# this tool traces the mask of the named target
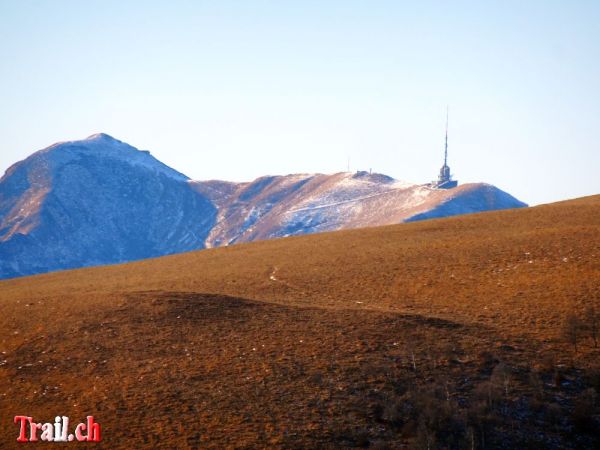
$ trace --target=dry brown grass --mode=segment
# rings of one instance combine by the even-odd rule
[[[190,253],[122,265],[62,272],[0,282],[0,356],[0,448],[16,446],[17,427],[11,422],[15,414],[28,414],[45,421],[61,413],[75,420],[93,413],[104,428],[103,448],[231,448],[278,447],[293,448],[419,445],[431,438],[448,447],[462,447],[485,438],[487,447],[515,445],[522,439],[536,437],[537,446],[589,444],[590,432],[571,432],[561,417],[583,409],[581,395],[594,383],[586,378],[600,354],[585,333],[576,350],[561,335],[568,314],[583,316],[587,306],[600,300],[600,196],[528,209],[489,213],[424,222],[283,239]]]

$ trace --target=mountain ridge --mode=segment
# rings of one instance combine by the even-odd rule
[[[527,206],[518,200],[493,186],[485,184],[467,184],[447,190],[396,180],[386,175],[361,171],[353,173],[271,175],[240,183],[217,180],[201,181],[194,180],[154,158],[149,151],[140,150],[105,133],[96,133],[85,139],[55,143],[12,165],[0,180],[0,279],[63,269],[123,262],[223,245],[304,234],[397,223],[460,214]]]
[[[195,188],[212,200],[219,203],[217,223],[209,235],[206,246],[213,247],[235,243],[293,235],[388,224],[461,214],[527,206],[515,198],[493,186],[485,183],[469,183],[450,190],[435,189],[428,186],[399,181],[382,174],[340,172],[332,175],[316,174],[294,174],[283,176],[262,177],[250,183],[225,183],[218,181],[191,181]]]

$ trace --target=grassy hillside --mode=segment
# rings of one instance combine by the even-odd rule
[[[479,214],[432,221],[297,237],[200,251],[121,265],[61,272],[0,282],[0,447],[17,447],[18,428],[11,420],[19,413],[50,422],[57,413],[78,421],[92,413],[103,428],[102,448],[342,448],[346,447],[483,448],[572,448],[598,445],[599,350],[594,346],[594,318],[600,317],[600,195],[533,208]]]

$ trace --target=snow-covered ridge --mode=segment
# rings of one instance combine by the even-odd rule
[[[463,185],[451,190],[435,189],[428,186],[396,180],[383,174],[363,172],[350,173],[345,172],[329,175],[324,174],[275,176],[262,177],[252,182],[239,184],[216,181],[193,181],[196,189],[213,200],[218,207],[217,222],[211,231],[206,242],[207,247],[213,247],[270,238],[327,231],[398,223],[426,218],[526,206],[511,196],[492,186],[480,183]]]
[[[156,173],[165,175],[181,181],[190,179],[188,177],[164,164],[153,157],[148,150],[140,150],[109,135],[104,133],[98,133],[90,136],[85,139],[59,142],[54,144],[35,153],[29,157],[42,156],[47,157],[50,163],[56,166],[64,164],[76,158],[88,156],[103,158],[109,158],[147,169]]]

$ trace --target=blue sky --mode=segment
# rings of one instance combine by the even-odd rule
[[[82,138],[101,131],[148,151],[159,159],[195,179],[249,180],[262,175],[301,172],[336,172],[345,170],[349,157],[351,170],[371,169],[408,181],[425,182],[435,178],[441,164],[446,104],[450,107],[449,165],[460,182],[487,181],[531,204],[535,204],[600,193],[600,1],[326,1],[70,1],[0,1],[0,172],[27,155],[56,141]]]

